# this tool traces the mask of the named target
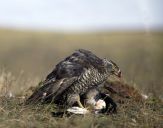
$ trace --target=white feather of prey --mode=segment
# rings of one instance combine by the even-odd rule
[[[100,110],[105,108],[106,106],[106,104],[104,100],[100,99],[96,102],[96,103],[94,107],[95,110]]]
[[[78,114],[85,114],[89,113],[89,110],[85,109],[87,108],[74,107],[76,106],[69,108],[66,110],[71,113]]]
[[[68,108],[67,111],[68,112],[75,114],[84,114],[82,115],[90,113],[91,111],[86,108],[82,108],[75,106],[74,107]],[[100,99],[94,104],[93,109],[93,111],[96,115],[97,114],[103,109],[106,107],[106,104],[104,100]]]

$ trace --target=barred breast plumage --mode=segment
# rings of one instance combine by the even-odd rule
[[[71,86],[66,89],[64,94],[62,95],[66,95],[70,94],[75,93],[82,95],[90,88],[95,87],[101,84],[107,79],[108,73],[109,72],[105,72],[104,74],[99,73],[94,67],[92,67],[89,69],[80,76],[78,78]]]

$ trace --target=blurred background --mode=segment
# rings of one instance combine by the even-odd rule
[[[19,88],[27,85],[36,78],[39,80],[43,80],[48,73],[53,69],[56,64],[77,49],[82,48],[90,50],[98,56],[110,59],[116,62],[122,70],[124,79],[147,93],[151,93],[162,95],[163,89],[163,29],[163,18],[162,14],[163,10],[163,0],[122,0],[124,1],[116,0],[33,0],[6,0],[4,1],[0,0],[0,71],[3,75],[4,70],[9,72],[18,79],[21,75],[21,82],[28,77],[31,80],[15,85]],[[1,75],[0,80],[1,82],[2,80]]]

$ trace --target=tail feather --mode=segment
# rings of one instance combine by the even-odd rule
[[[42,86],[38,89],[35,91],[34,92],[26,101],[26,104],[35,104],[40,102],[44,102],[48,100],[49,97],[50,99],[50,96],[55,94],[58,90],[60,87],[60,82],[62,81],[55,81],[49,80],[51,81],[47,81],[43,83],[43,86]]]
[[[76,77],[72,77],[71,79],[66,79],[66,78],[58,80],[53,81],[51,80],[43,83],[43,86],[41,87],[37,90],[26,100],[26,104],[33,104],[41,102],[42,103],[53,102],[51,101],[55,102],[56,99],[71,85],[76,79]]]

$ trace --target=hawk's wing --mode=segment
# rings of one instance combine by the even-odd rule
[[[55,99],[59,95],[66,89],[70,86],[72,85],[72,83],[79,77],[77,76],[81,75],[85,70],[86,69],[79,64],[73,63],[75,62],[64,61],[57,66],[55,70],[56,70],[51,77],[48,77],[43,83],[42,87],[41,87],[37,90],[27,99],[27,103],[36,103],[41,101],[42,99],[43,103],[45,101],[50,101],[51,99]]]
[[[99,65],[103,65],[103,61],[95,55],[89,51],[81,49],[76,51],[71,55],[64,60],[57,64],[54,70],[48,75],[46,79],[43,83],[43,86],[34,92],[30,98],[26,101],[29,102],[36,102],[42,100],[44,101],[51,100],[53,97],[54,101],[57,96],[58,96],[66,89],[70,86],[71,86],[74,81],[80,76],[93,66],[95,68],[100,70],[100,69]]]
[[[103,60],[104,59],[101,59],[95,55],[91,52],[83,49],[78,49],[80,50],[75,51],[73,54],[66,58],[62,61],[56,65],[55,69],[47,76],[46,81],[48,81],[52,79],[59,79],[67,77],[68,78],[76,76],[76,77],[80,76],[82,72],[86,69],[90,68],[92,66],[100,72],[103,68],[102,66],[104,65]]]
[[[45,102],[51,102],[53,98],[54,101],[57,97],[59,95],[67,88],[78,78],[74,77],[71,77],[73,78],[65,78],[58,80],[52,81],[43,85],[43,86],[38,89],[26,100],[26,104],[32,103]]]

